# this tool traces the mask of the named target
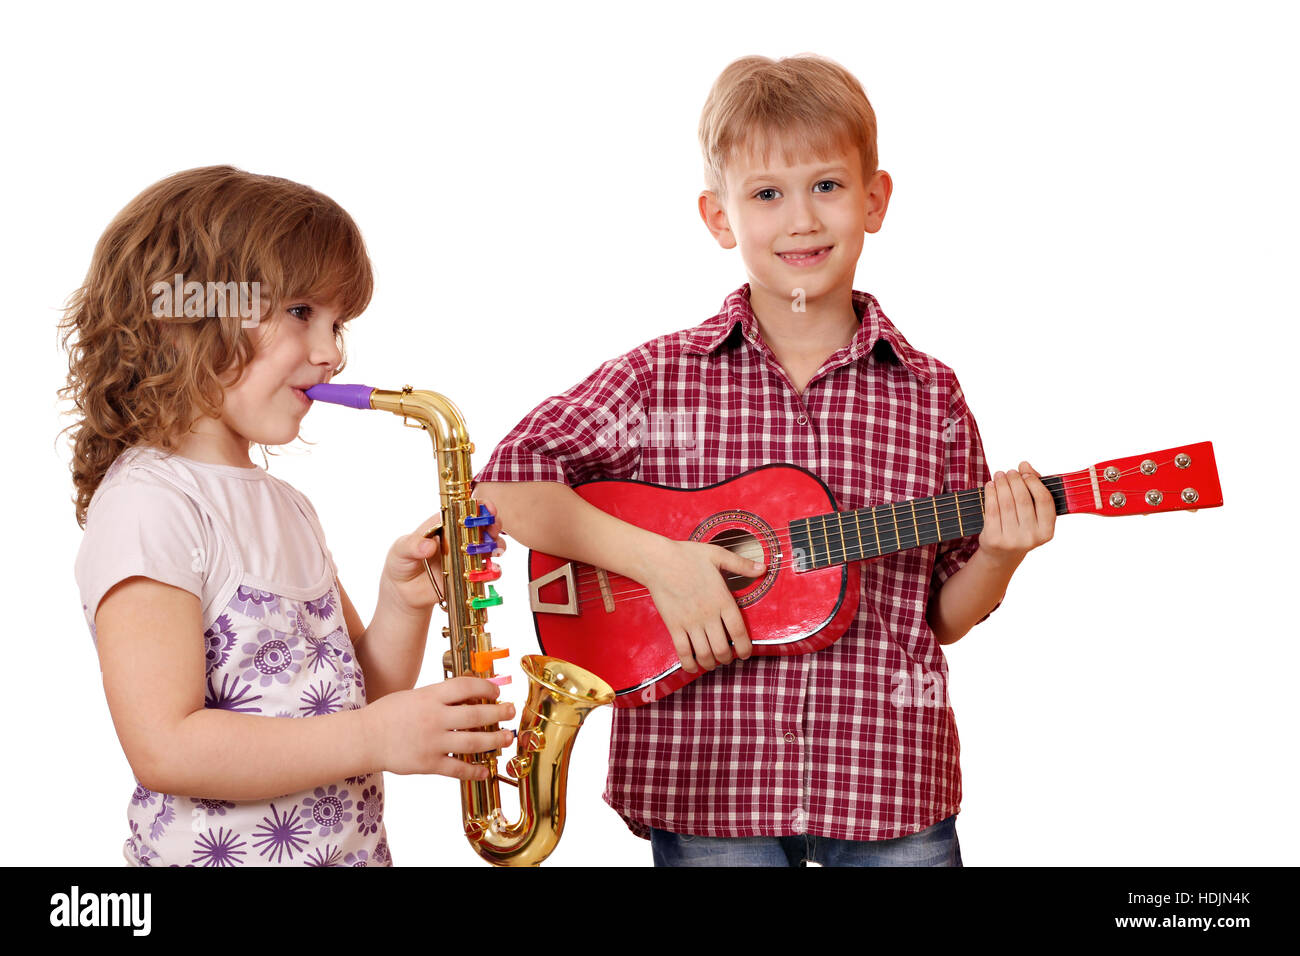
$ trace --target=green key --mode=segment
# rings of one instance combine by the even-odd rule
[[[503,598],[499,596],[495,590],[494,586],[490,585],[488,587],[489,596],[482,598],[473,598],[471,601],[471,606],[476,609],[499,605],[503,603]]]

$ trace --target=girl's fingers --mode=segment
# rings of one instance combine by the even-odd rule
[[[513,741],[514,735],[509,731],[455,731],[447,734],[443,739],[452,754],[477,754],[501,749]]]

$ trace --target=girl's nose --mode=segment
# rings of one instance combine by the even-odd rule
[[[340,349],[332,325],[322,325],[319,332],[314,332],[311,342],[310,360],[313,365],[327,365],[332,368],[337,366],[342,358]]]

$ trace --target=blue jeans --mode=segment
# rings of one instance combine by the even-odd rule
[[[852,841],[805,835],[774,837],[723,838],[680,834],[652,828],[651,841],[655,866],[756,866],[785,867],[804,866],[808,860],[826,866],[848,867],[913,866],[928,867],[963,866],[953,815],[915,834],[884,841]]]

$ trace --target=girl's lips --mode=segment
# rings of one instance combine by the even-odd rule
[[[777,253],[778,257],[784,262],[795,267],[807,267],[824,261],[833,247],[822,247],[814,253]]]
[[[306,394],[304,390],[296,387],[291,387],[291,391],[300,398],[302,402],[308,406],[312,405],[312,400]]]

